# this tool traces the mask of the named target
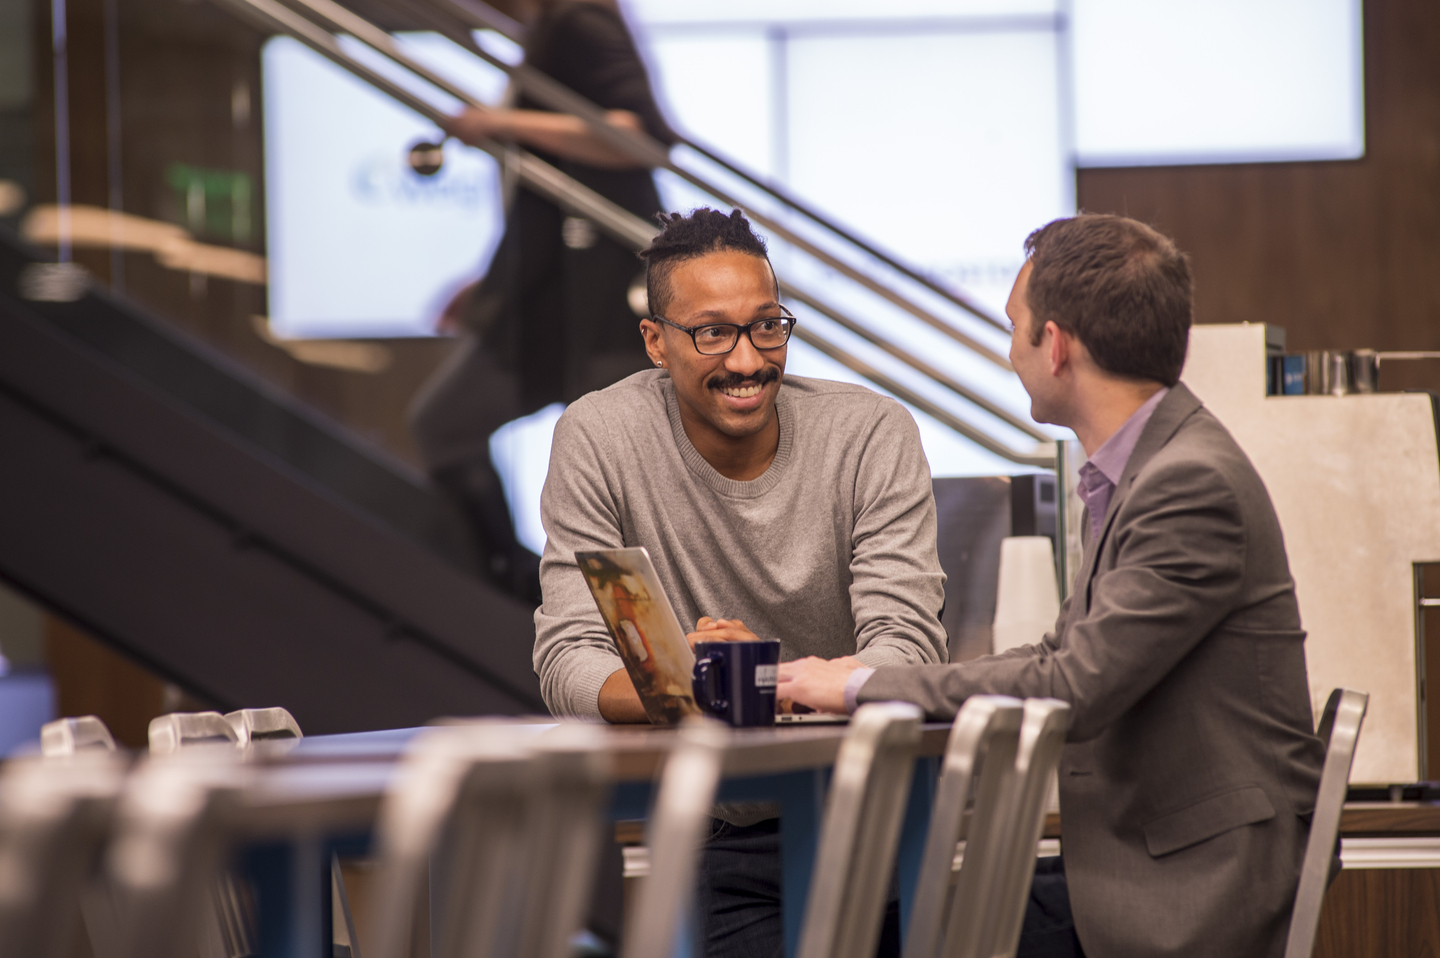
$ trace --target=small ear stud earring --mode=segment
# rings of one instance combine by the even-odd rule
[[[656,366],[658,367],[662,367],[662,369],[664,365],[663,361],[656,360]]]

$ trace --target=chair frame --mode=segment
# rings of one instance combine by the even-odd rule
[[[1284,958],[1309,958],[1313,951],[1344,803],[1357,742],[1368,705],[1368,693],[1338,688],[1331,692],[1321,716],[1317,733],[1325,747],[1325,756],[1288,934]]]
[[[98,864],[109,830],[115,803],[124,783],[125,761],[97,748],[62,759],[23,758],[10,760],[0,775],[0,869],[11,879],[0,885],[0,958],[63,958],[71,953],[72,934],[78,933],[77,908]]]
[[[688,720],[679,730],[677,743],[667,758],[647,826],[647,843],[650,853],[650,872],[641,881],[632,913],[627,918],[621,955],[625,958],[672,958],[682,925],[694,898],[698,862],[722,772],[729,736],[728,729],[711,719]]]
[[[879,937],[888,889],[920,739],[921,709],[906,702],[866,703],[853,716],[836,761],[821,826],[819,843],[797,958],[872,958]]]
[[[988,927],[993,913],[990,894],[994,890],[997,866],[1004,848],[1016,779],[1015,764],[1024,709],[1021,700],[1002,696],[974,696],[967,700],[955,718],[948,741],[934,803],[903,952],[905,958],[977,958],[982,943],[990,937]],[[958,880],[952,894],[951,879],[957,847],[963,831],[967,846]],[[973,789],[975,803],[966,827],[965,811]]]
[[[1055,699],[1033,698],[1026,700],[1016,763],[1017,786],[1013,806],[1014,817],[1007,852],[999,864],[998,878],[994,885],[992,937],[981,954],[1013,958],[1017,949],[1036,861],[1036,849],[1043,832],[1047,800],[1070,724],[1070,705]]]

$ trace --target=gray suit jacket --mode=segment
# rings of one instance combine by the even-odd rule
[[[1161,401],[1144,429],[1112,498],[1098,542],[1086,543],[1084,564],[1055,628],[1040,644],[951,666],[882,667],[860,688],[859,701],[915,701],[931,715],[949,718],[969,695],[1051,696],[1072,704],[1072,726],[1059,771],[1063,853],[1076,929],[1090,958],[1168,955],[1233,957],[1281,955],[1323,757],[1313,726],[1300,619],[1280,528],[1264,484],[1232,437],[1187,388],[1179,384]]]

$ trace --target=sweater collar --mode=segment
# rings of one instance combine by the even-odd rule
[[[682,458],[691,472],[716,493],[732,498],[756,498],[770,491],[781,481],[790,462],[794,443],[795,425],[793,404],[789,400],[783,380],[776,401],[776,412],[779,422],[780,434],[778,447],[774,458],[765,472],[754,480],[742,481],[729,479],[714,469],[695,448],[684,430],[673,382],[667,375],[660,382],[673,437]]]

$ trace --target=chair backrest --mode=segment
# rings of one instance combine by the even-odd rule
[[[438,958],[455,958],[470,953],[487,954],[506,918],[502,890],[507,882],[522,881],[526,864],[519,845],[525,803],[532,790],[533,761],[525,742],[494,727],[479,725],[438,728],[422,733],[408,749],[383,800],[378,820],[376,841],[380,865],[368,905],[374,920],[375,935],[364,943],[366,958],[404,958],[410,951],[416,921],[429,921],[431,854],[445,846],[436,863],[438,936],[432,953]]]
[[[1017,786],[1014,795],[1009,847],[1002,854],[992,895],[993,927],[994,938],[984,946],[983,955],[1013,958],[1017,948],[1035,866],[1037,846],[1042,834],[1051,781],[1056,771],[1070,722],[1070,706],[1053,698],[1026,699],[1016,761]]]
[[[60,958],[71,954],[71,936],[75,931],[78,902],[93,873],[108,833],[115,800],[124,781],[125,761],[99,750],[62,760],[25,758],[9,760],[0,774],[0,958]]]
[[[179,712],[162,715],[151,720],[148,729],[148,740],[149,750],[152,755],[168,754],[181,748],[197,745],[240,744],[235,730],[220,713],[212,711],[185,713]]]
[[[1023,712],[1023,702],[1004,696],[974,696],[967,700],[952,725],[934,803],[904,947],[904,958],[973,957],[987,937],[984,930],[992,915],[989,900],[1006,835],[1015,782],[1015,760]],[[952,895],[951,880],[954,858],[972,791],[975,803],[965,835],[966,848],[960,876]]]
[[[108,851],[108,878],[114,895],[121,939],[118,953],[129,958],[191,958],[208,935],[207,923],[217,920],[215,891],[221,884],[235,833],[231,812],[246,784],[248,768],[233,743],[204,747],[190,747],[145,758],[128,778],[117,808],[115,834]]]
[[[612,757],[607,736],[601,728],[590,724],[566,723],[536,738],[534,745],[540,762],[541,786],[537,800],[528,803],[525,824],[526,853],[531,862],[522,926],[515,954],[520,958],[570,958],[572,937],[583,929],[602,841],[606,837],[607,811],[613,783]]]
[[[890,702],[865,704],[854,714],[836,761],[827,797],[797,958],[872,958],[878,941],[903,815],[912,779],[914,757],[919,743],[922,712],[914,705]]]
[[[41,755],[51,762],[66,762],[77,754],[112,753],[117,751],[116,743],[106,724],[96,715],[58,718],[41,727]],[[94,958],[116,958],[120,934],[115,905],[103,875],[97,870],[73,892],[78,895],[81,914]]]
[[[676,953],[675,944],[695,891],[697,864],[718,786],[729,736],[725,727],[709,719],[692,719],[681,726],[675,746],[667,758],[647,827],[650,871],[640,883],[637,899],[625,925],[622,958],[669,958]]]
[[[285,708],[239,709],[222,716],[218,712],[172,713],[152,719],[148,731],[150,754],[161,755],[196,747],[210,747],[231,743],[246,750],[255,742],[270,739],[298,740],[303,737],[297,722]],[[258,943],[258,930],[237,876],[227,868],[216,877],[208,905],[203,906],[198,942],[199,958],[243,958],[253,952]],[[96,907],[87,901],[86,912],[87,924],[94,924]]]
[[[1368,703],[1368,693],[1336,688],[1330,695],[1321,717],[1317,734],[1325,745],[1325,757],[1289,929],[1285,958],[1310,958],[1314,944],[1357,741]]]
[[[236,733],[239,745],[246,746],[259,741],[271,740],[302,739],[303,734],[297,722],[287,709],[280,707],[242,709],[226,713],[223,717]]]
[[[382,806],[379,831],[381,867],[371,903],[377,926],[374,940],[366,943],[366,958],[400,958],[408,952],[419,903],[428,895],[437,909],[430,923],[436,934],[432,953],[438,958],[566,958],[569,939],[579,930],[588,901],[612,774],[607,741],[601,729],[577,723],[561,725],[536,735],[498,722],[435,729],[420,738],[408,753]]]
[[[94,750],[114,752],[117,748],[113,738],[104,722],[96,715],[61,718],[44,724],[41,729],[41,751],[46,758],[56,758],[71,755],[81,751]]]

